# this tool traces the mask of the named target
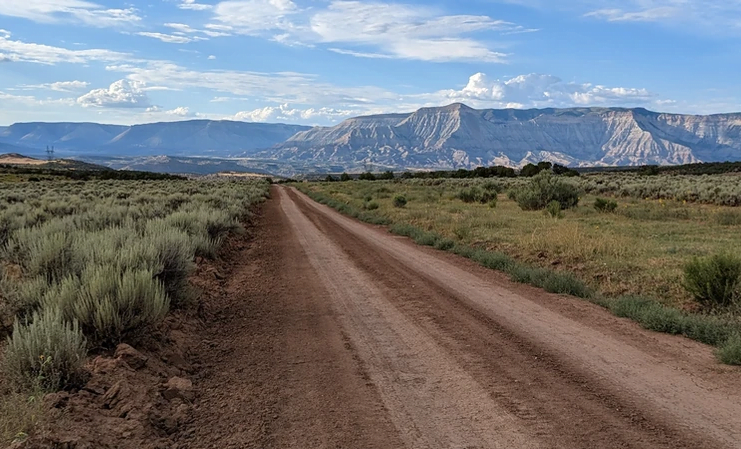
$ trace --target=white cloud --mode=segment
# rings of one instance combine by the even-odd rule
[[[181,117],[193,117],[199,115],[190,111],[189,107],[185,107],[181,106],[176,108],[172,110],[165,111],[166,114]]]
[[[434,61],[470,60],[492,62],[502,62],[506,55],[491,50],[483,42],[461,36],[471,33],[485,31],[509,31],[518,27],[511,23],[493,19],[487,16],[457,15],[440,15],[429,7],[382,3],[351,1],[333,1],[326,10],[318,12],[310,19],[310,27],[320,43],[342,43],[362,48],[342,49],[357,56],[373,57],[386,56],[398,58]],[[374,50],[368,53],[363,47]]]
[[[88,87],[90,83],[81,81],[75,81],[66,81],[50,83],[46,83],[37,85],[23,85],[19,87],[27,89],[44,89],[56,91],[61,92],[73,92],[83,90]]]
[[[50,23],[64,21],[82,22],[87,25],[101,28],[116,26],[129,25],[142,21],[134,8],[120,9],[110,9],[91,2],[80,0],[1,0],[0,5],[0,15],[23,18],[44,23]]]
[[[107,88],[95,89],[82,96],[77,99],[77,103],[85,107],[124,108],[145,108],[149,107],[149,101],[145,91],[145,84],[141,82],[128,80],[125,79],[114,82]]]
[[[645,89],[618,87],[609,87],[587,83],[567,83],[552,75],[531,74],[523,75],[504,81],[489,79],[484,73],[477,73],[470,77],[468,84],[462,90],[445,90],[430,94],[425,94],[418,97],[440,102],[463,102],[475,107],[489,107],[502,108],[595,106],[635,105],[648,104],[656,100],[656,96]]]
[[[287,104],[283,104],[278,106],[270,106],[249,111],[243,111],[226,118],[241,121],[258,122],[290,121],[292,123],[325,123],[329,122],[334,123],[359,114],[359,111],[349,110],[342,110],[324,107],[322,108],[310,108],[304,109],[292,108]]]
[[[540,9],[560,9],[576,13],[588,18],[603,20],[613,22],[647,22],[664,24],[672,26],[681,26],[681,30],[687,32],[699,32],[707,34],[738,34],[741,30],[741,1],[737,0],[565,0],[561,1],[527,0],[498,0],[508,3],[514,3]]]
[[[209,4],[202,4],[198,3],[194,0],[182,0],[182,3],[177,6],[181,9],[200,11],[204,10],[208,10],[213,8],[213,6]]]
[[[216,56],[212,55],[209,55],[207,59],[210,60],[215,60],[217,59]]]
[[[288,30],[294,27],[286,18],[299,11],[297,7],[291,0],[229,0],[217,4],[214,9],[216,19],[232,29],[242,34],[250,34],[270,30]]]
[[[439,62],[453,61],[502,62],[507,55],[491,49],[488,43],[463,36],[476,32],[495,31],[501,34],[534,31],[508,22],[493,19],[487,16],[461,15],[445,15],[431,7],[387,3],[335,0],[322,8],[316,7],[303,10],[290,0],[229,0],[217,4],[214,10],[216,20],[228,27],[228,31],[247,35],[266,36],[275,41],[290,45],[334,44],[330,51],[359,57],[408,59]]]
[[[0,59],[5,59],[16,62],[28,62],[51,65],[59,63],[87,63],[93,61],[116,62],[114,61],[132,60],[131,55],[123,53],[102,49],[72,50],[64,48],[32,43],[11,40],[7,37],[0,36]]]
[[[185,33],[194,33],[199,31],[195,29],[186,24],[178,23],[165,23],[164,26],[170,28],[171,28],[177,31]]]
[[[107,70],[125,73],[128,79],[145,83],[147,85],[166,86],[173,89],[184,90],[197,88],[236,95],[260,98],[267,102],[282,104],[287,103],[316,105],[332,104],[343,105],[364,104],[372,102],[369,98],[379,101],[397,96],[379,87],[369,86],[340,87],[317,80],[317,76],[291,72],[277,72],[271,73],[218,70],[199,71],[187,69],[181,66],[165,61],[149,61],[146,65],[132,64],[120,64],[107,66]]]
[[[137,35],[157,39],[163,42],[170,43],[190,43],[190,42],[206,40],[206,38],[195,36],[188,36],[171,34],[167,34],[155,32],[138,32]]]

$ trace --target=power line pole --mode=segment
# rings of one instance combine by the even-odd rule
[[[47,160],[50,162],[54,160],[54,146],[47,146],[46,148]]]

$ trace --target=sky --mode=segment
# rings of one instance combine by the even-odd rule
[[[352,116],[393,112],[410,112],[419,108],[461,102],[476,108],[641,107],[660,112],[707,114],[741,111],[741,0],[434,0],[430,1],[266,0],[0,0],[0,125],[32,121],[81,121],[129,124],[204,118],[330,126]]]

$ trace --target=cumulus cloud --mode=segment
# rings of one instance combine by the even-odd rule
[[[95,89],[82,96],[77,99],[77,103],[84,107],[125,108],[145,108],[149,107],[149,100],[146,94],[144,83],[130,80],[123,79],[113,83],[107,88]]]
[[[286,120],[296,123],[336,122],[341,120],[358,114],[358,111],[348,110],[342,110],[324,107],[322,108],[310,108],[304,109],[292,108],[287,104],[283,104],[278,106],[270,106],[249,111],[243,111],[227,118],[235,120],[254,122],[266,122]]]
[[[480,107],[558,107],[604,105],[629,105],[644,104],[655,100],[655,96],[644,88],[609,87],[587,83],[564,82],[559,78],[551,75],[537,74],[521,75],[505,81],[491,79],[483,73],[478,73],[471,76],[466,86],[460,90],[446,90],[433,94],[452,102],[467,102]]]
[[[189,107],[185,107],[181,106],[176,108],[172,110],[165,111],[166,114],[181,117],[192,117],[198,114],[192,113],[191,114]]]
[[[96,27],[107,27],[129,25],[142,21],[134,8],[123,9],[107,8],[92,2],[80,0],[1,0],[0,5],[0,15],[23,18],[44,23],[49,23],[66,21],[79,22]]]
[[[210,60],[215,60],[217,59],[216,56],[212,55],[209,55],[207,59]]]

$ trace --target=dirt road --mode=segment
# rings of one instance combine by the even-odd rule
[[[554,295],[507,281],[503,276],[452,255],[417,246],[382,229],[350,220],[288,188],[273,188],[273,199],[266,205],[253,244],[233,272],[202,357],[207,370],[187,447],[367,448],[741,448],[741,370],[717,364],[709,348],[685,339],[647,332],[584,301]]]

